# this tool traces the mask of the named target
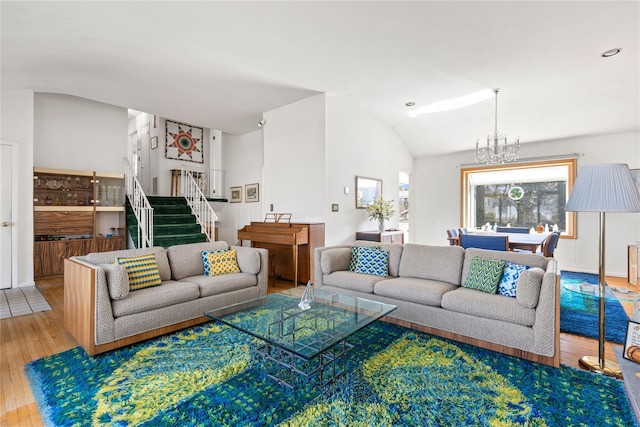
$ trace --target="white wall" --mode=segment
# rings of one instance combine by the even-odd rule
[[[266,124],[262,127],[264,156],[261,196],[261,204],[263,214],[269,211],[272,203],[274,212],[292,213],[292,222],[325,222],[326,202],[324,198],[325,180],[325,94],[319,94],[265,113]]]
[[[227,197],[230,198],[229,187],[242,187],[242,203],[212,203],[214,210],[218,216],[219,220],[216,224],[218,228],[218,240],[225,241],[230,244],[237,244],[237,231],[252,221],[262,221],[263,217],[261,203],[245,203],[244,185],[261,182],[263,161],[262,136],[262,130],[258,130],[241,136],[223,134],[222,153],[222,163],[226,172]]]
[[[326,187],[325,192],[326,202],[321,208],[325,217],[326,245],[333,245],[354,242],[356,231],[377,230],[378,224],[369,220],[366,209],[355,209],[355,176],[362,176],[383,180],[383,197],[388,200],[394,200],[396,214],[386,224],[387,228],[398,228],[398,213],[399,171],[409,174],[413,172],[413,158],[394,131],[383,123],[327,95]],[[339,204],[339,212],[332,212],[330,206],[334,203]],[[345,194],[344,187],[349,187],[349,193]],[[413,212],[412,199],[409,210]],[[409,198],[412,198],[412,187]]]
[[[16,233],[17,241],[13,241],[17,258],[13,260],[13,266],[16,270],[14,285],[21,286],[34,285],[33,272],[33,170],[34,147],[33,143],[34,135],[34,94],[32,90],[1,91],[1,140],[13,141],[13,155],[17,157],[17,181],[14,188],[18,193],[16,212],[16,216],[13,220],[13,227],[17,229]],[[0,256],[8,256],[5,254],[0,254]]]
[[[34,136],[34,166],[90,171],[124,173],[123,160],[127,152],[127,137],[128,114],[126,109],[73,96],[48,93],[35,93]]]
[[[473,162],[473,153],[470,151],[442,156],[416,158],[414,176],[411,189],[412,203],[411,208],[419,220],[412,222],[412,230],[413,240],[417,243],[440,245],[446,244],[446,229],[460,226],[460,170],[459,165]],[[521,147],[521,159],[535,157],[568,154],[575,152],[582,154],[578,159],[578,172],[585,165],[600,163],[627,163],[631,169],[640,168],[640,132],[631,132],[619,134],[572,138],[524,144]],[[562,269],[598,273],[598,213],[577,213],[577,239],[561,239],[555,253]],[[607,275],[626,277],[627,267],[627,245],[640,240],[640,213],[611,213],[606,215],[606,256],[605,265]]]

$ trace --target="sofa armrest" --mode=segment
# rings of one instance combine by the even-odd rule
[[[267,294],[268,278],[269,267],[268,264],[268,249],[237,246],[230,246],[230,249],[236,249],[239,258],[242,256],[241,253],[247,253],[251,251],[259,253],[260,261],[259,270],[256,275],[258,281],[257,285],[259,289],[259,296],[264,296]]]
[[[560,279],[557,260],[549,257],[542,283],[538,304],[536,308],[536,316],[533,328],[535,335],[535,353],[553,357],[558,361],[554,365],[559,367],[560,357]]]
[[[97,354],[94,346],[115,340],[114,323],[114,318],[104,269],[76,257],[64,260],[64,325],[76,340],[85,350],[90,355]]]
[[[321,247],[315,249],[314,256],[314,263],[315,267],[314,276],[314,288],[319,289],[324,285],[323,280],[324,274],[325,274],[322,262],[323,262],[323,258],[332,252],[336,249],[347,249],[351,250],[352,245],[341,245],[339,246]],[[338,264],[344,265],[344,260],[340,261],[337,256],[334,263],[334,259],[327,264],[325,259],[325,266],[329,268],[328,272],[339,271]],[[346,270],[349,264],[347,263],[344,269]]]

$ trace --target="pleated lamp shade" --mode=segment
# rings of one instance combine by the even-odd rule
[[[640,197],[627,164],[596,164],[583,167],[579,172],[565,208],[566,211],[587,212],[640,212]]]

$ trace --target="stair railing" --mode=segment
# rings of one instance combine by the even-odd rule
[[[181,181],[183,194],[194,215],[201,228],[201,232],[205,234],[210,242],[215,240],[215,222],[218,218],[202,191],[198,182],[194,177],[193,172],[182,167],[181,172]]]
[[[153,247],[153,209],[150,204],[139,181],[138,180],[128,160],[125,157],[126,175],[126,192],[130,204],[137,221],[138,232],[137,235],[137,248]]]

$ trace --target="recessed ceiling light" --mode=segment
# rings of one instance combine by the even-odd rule
[[[460,108],[474,104],[492,98],[495,92],[491,89],[486,89],[459,97],[446,100],[440,101],[409,111],[409,116],[412,117],[422,114],[446,111]]]
[[[607,58],[607,57],[611,57],[616,55],[621,52],[621,48],[612,48],[614,49],[610,49],[604,52],[603,52],[601,56]]]
[[[411,101],[408,102],[407,103],[406,101],[405,106],[410,107],[415,106],[415,102]]]

